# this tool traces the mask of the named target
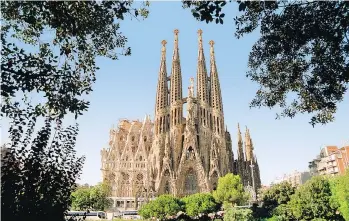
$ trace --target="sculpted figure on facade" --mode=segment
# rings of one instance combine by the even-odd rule
[[[255,183],[256,189],[260,184],[260,177],[258,164],[249,130],[246,131],[245,146],[245,156],[243,149],[241,134],[237,138],[238,153],[236,161],[233,154],[230,135],[225,126],[221,91],[214,51],[214,42],[210,40],[210,61],[209,76],[207,71],[203,47],[202,30],[198,30],[198,40],[199,44],[196,83],[196,89],[194,93],[194,78],[191,78],[187,97],[182,96],[182,78],[178,42],[179,31],[175,30],[175,37],[171,71],[170,77],[167,75],[166,58],[166,41],[162,41],[161,57],[155,105],[154,121],[150,121],[150,116],[146,116],[143,122],[137,121],[121,120],[116,128],[112,128],[110,135],[110,148],[101,150],[103,179],[112,185],[112,196],[117,198],[130,197],[154,196],[166,193],[178,196],[183,196],[199,192],[209,192],[216,188],[219,177],[229,173],[239,174],[242,178],[244,185]],[[186,120],[183,116],[183,106],[187,102],[187,113]],[[104,165],[109,164],[114,166],[109,168]],[[251,162],[254,166],[251,172]],[[114,153],[108,155],[108,151]],[[170,87],[167,85],[170,80]]]

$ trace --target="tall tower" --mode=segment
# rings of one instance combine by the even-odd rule
[[[202,32],[201,28],[198,32],[198,50],[197,73],[197,102],[198,106],[197,110],[198,122],[198,138],[200,145],[200,152],[202,156],[202,160],[204,164],[204,167],[208,172],[210,168],[210,161],[209,157],[210,153],[210,145],[212,148],[213,144],[211,142],[211,119],[212,116],[210,108],[209,97],[208,78],[205,59],[203,47]]]
[[[240,176],[241,180],[245,186],[245,173],[244,175],[245,169],[245,160],[243,148],[243,143],[240,128],[239,123],[238,125],[238,135],[237,133],[238,139],[238,144],[237,155],[236,166],[237,174]]]
[[[217,69],[216,64],[214,50],[214,42],[212,39],[210,42],[210,77],[211,101],[213,124],[212,123],[214,133],[218,135],[220,135],[224,134],[224,125],[223,108],[221,92]]]
[[[199,125],[206,127],[210,126],[209,107],[209,96],[208,83],[208,79],[206,65],[203,47],[202,38],[202,29],[198,30],[198,41],[199,45],[198,54],[197,75],[197,97],[198,103],[200,107],[198,117],[199,115]]]
[[[164,154],[165,138],[170,125],[169,113],[168,104],[169,106],[168,93],[168,89],[166,63],[166,48],[165,46],[167,42],[164,39],[162,42],[161,57],[159,74],[158,81],[156,97],[155,111],[154,134],[154,142],[152,142],[152,147],[149,154],[149,159],[152,159],[150,164],[151,168],[151,182],[155,182],[161,175]],[[154,184],[156,188],[159,184],[158,182]]]
[[[223,108],[221,92],[220,85],[217,68],[215,59],[214,48],[214,41],[212,40],[209,42],[210,46],[210,103],[212,114],[212,127],[213,139],[217,139],[222,145],[220,149],[220,153],[223,157],[220,162],[221,173],[224,174],[228,172],[229,164],[230,160],[228,156],[228,152],[226,148],[225,138],[224,121]]]
[[[155,116],[155,135],[158,135],[164,133],[169,130],[169,123],[168,108],[167,110],[168,104],[168,87],[167,80],[166,59],[166,48],[165,46],[167,42],[164,39],[162,42],[161,57],[159,74],[158,79],[157,91],[156,95]]]
[[[253,160],[253,147],[252,140],[250,136],[250,133],[248,128],[246,128],[245,139],[245,147],[246,161],[247,161],[251,162],[249,161]]]
[[[174,32],[174,47],[172,61],[172,65],[170,81],[170,115],[171,123],[170,121],[171,134],[171,138],[173,146],[174,154],[173,153],[174,159],[174,167],[177,168],[180,159],[179,159],[182,151],[182,147],[183,119],[183,108],[182,85],[182,81],[180,59],[179,54],[178,37],[179,32],[177,28]]]

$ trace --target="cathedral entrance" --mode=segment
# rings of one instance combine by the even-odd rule
[[[187,195],[193,194],[199,192],[197,177],[196,173],[195,172],[192,168],[190,168],[187,173],[185,178],[184,187],[184,194]]]

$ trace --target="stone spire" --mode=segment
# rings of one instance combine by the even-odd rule
[[[198,101],[209,103],[208,96],[208,79],[206,65],[203,47],[202,36],[202,29],[198,30],[198,41],[199,45],[198,54],[197,75],[197,95]]]
[[[214,132],[220,135],[224,133],[224,124],[223,107],[221,93],[220,85],[218,75],[215,58],[214,53],[214,41],[212,40],[208,43],[210,43],[210,105],[212,108],[212,120],[213,120],[212,124],[212,128]]]
[[[209,42],[210,46],[210,70],[211,90],[211,104],[212,108],[218,110],[223,113],[223,107],[221,93],[220,84],[219,80],[218,75],[215,58],[214,49],[214,41],[212,40]]]
[[[158,134],[166,131],[167,126],[167,122],[168,120],[166,116],[165,110],[168,105],[168,91],[167,80],[166,59],[166,43],[168,43],[164,40],[162,41],[161,58],[160,67],[158,81],[156,97],[155,114],[155,128],[156,134]]]
[[[181,70],[179,54],[178,39],[178,34],[179,32],[177,28],[174,32],[175,36],[173,37],[175,38],[174,43],[174,48],[172,60],[172,65],[170,82],[171,86],[170,92],[171,110],[171,125],[178,125],[182,123],[183,114],[182,105],[182,81]]]
[[[253,160],[253,150],[252,139],[251,139],[249,130],[246,126],[245,141],[245,146],[246,160],[249,161]]]
[[[238,125],[238,148],[237,153],[239,162],[240,161],[244,161],[244,157],[243,144],[241,133],[239,123]]]
[[[244,185],[246,184],[246,180],[245,179],[246,175],[247,174],[245,173],[249,171],[246,171],[245,160],[243,148],[243,143],[240,128],[239,123],[238,126],[238,145],[237,154],[236,167],[236,171],[239,176],[240,176],[241,180]]]

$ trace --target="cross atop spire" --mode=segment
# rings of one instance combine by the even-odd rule
[[[197,33],[200,35],[198,36],[201,36],[203,32],[200,28]]]
[[[162,46],[161,53],[161,61],[167,60],[166,59],[166,47],[167,41],[166,40],[162,40],[161,42]]]
[[[161,43],[164,47],[167,43],[167,41],[166,40],[162,40]]]
[[[199,50],[202,50],[202,34],[203,32],[200,28],[197,32],[198,34],[199,46]]]
[[[212,40],[211,39],[209,43],[212,48],[215,43],[213,40]]]
[[[175,35],[178,35],[179,31],[178,29],[175,29],[174,32]]]

